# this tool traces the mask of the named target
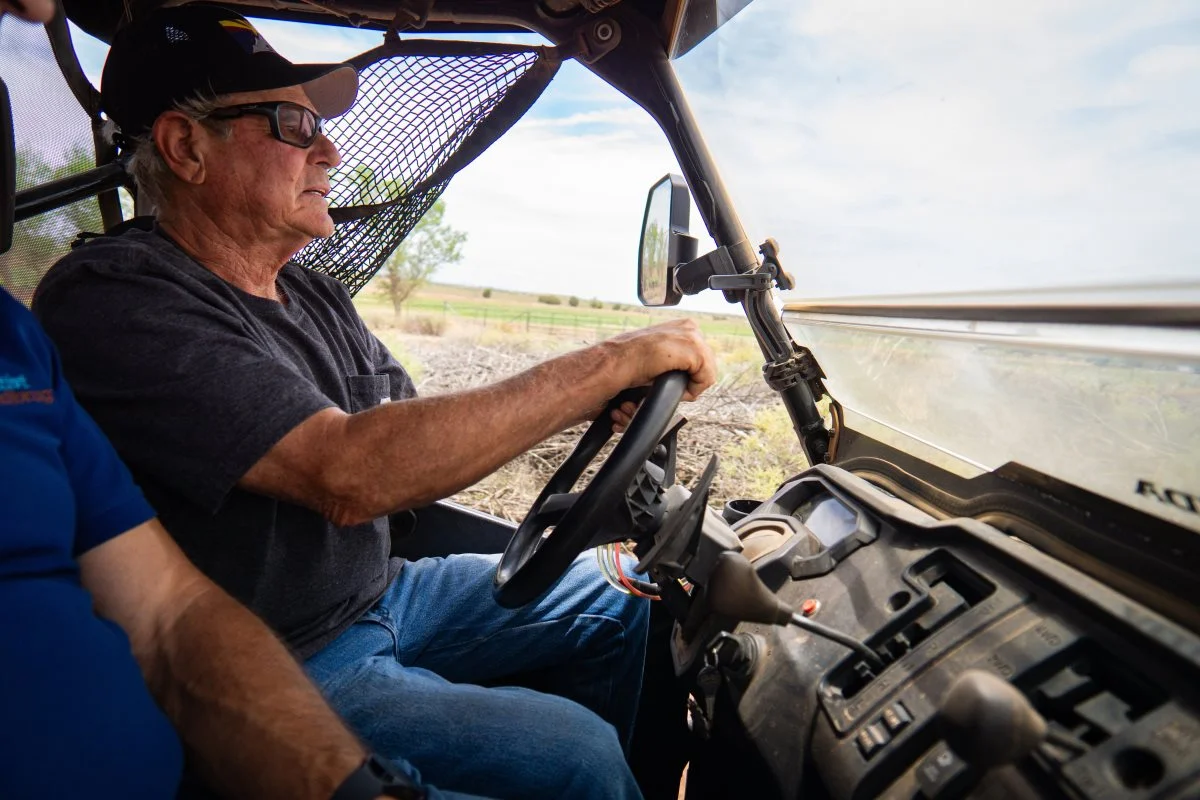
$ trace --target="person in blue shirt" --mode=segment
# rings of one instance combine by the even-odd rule
[[[55,350],[30,313],[4,290],[0,294],[0,797],[18,800],[67,792],[114,798],[174,798],[186,749],[204,781],[226,796],[309,798],[376,797],[384,781],[360,783],[367,791],[341,791],[349,777],[361,775],[368,753],[328,707],[287,650],[261,622],[193,567],[160,524],[106,438],[75,400],[63,378]]]

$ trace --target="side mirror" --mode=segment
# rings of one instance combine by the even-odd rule
[[[639,298],[644,306],[678,305],[682,295],[675,281],[675,267],[696,258],[697,240],[689,235],[690,194],[682,176],[668,174],[653,186],[648,195],[644,215],[639,252]]]

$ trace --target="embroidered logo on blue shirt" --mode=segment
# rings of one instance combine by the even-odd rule
[[[54,400],[53,390],[49,389],[39,390],[32,390],[25,375],[0,375],[0,406],[13,405],[20,405],[32,403],[53,404]]]

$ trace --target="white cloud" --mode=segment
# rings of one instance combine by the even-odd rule
[[[1200,276],[1200,246],[1191,222],[1200,208],[1200,190],[1191,179],[1200,163],[1200,68],[1186,45],[1198,24],[1195,10],[1181,3],[896,4],[876,1],[798,3],[759,0],[681,64],[685,82],[752,237],[777,236],[807,292],[813,295],[1007,287]]]

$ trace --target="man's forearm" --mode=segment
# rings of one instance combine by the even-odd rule
[[[602,385],[601,363],[587,364],[592,351],[582,351],[538,366],[499,383],[454,394],[390,404],[346,419],[342,458],[331,461],[331,469],[340,473],[329,482],[338,489],[342,502],[326,511],[332,519],[351,517],[356,521],[371,519],[404,508],[419,507],[470,486],[544,439],[599,412],[607,395],[616,393],[621,387]]]
[[[174,619],[169,630],[161,631],[152,654],[140,654],[149,686],[180,734],[192,760],[203,778],[224,796],[310,798],[325,800],[364,759],[367,751],[330,708],[291,655],[262,622],[217,587],[205,580]]]
[[[285,436],[240,482],[241,487],[312,507],[339,525],[352,525],[404,509],[422,506],[469,486],[543,439],[598,412],[607,398],[623,388],[612,367],[617,358],[612,348],[605,344],[556,358],[494,385],[451,394],[390,403],[350,416],[334,408],[318,413]]]

